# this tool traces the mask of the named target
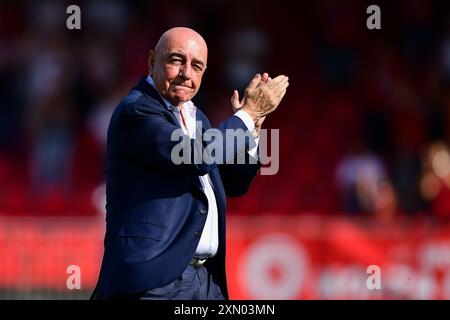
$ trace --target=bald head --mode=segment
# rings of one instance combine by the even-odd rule
[[[191,29],[183,27],[177,27],[168,30],[161,36],[154,50],[151,50],[149,54],[149,73],[153,78],[158,92],[173,105],[178,106],[191,99],[197,92],[200,86],[202,77],[206,69],[207,59],[207,46],[205,41],[202,36],[195,31]]]
[[[184,27],[176,27],[171,29],[170,29],[163,33],[155,47],[155,52],[161,52],[172,46],[179,44],[182,42],[188,42],[192,46],[198,46],[200,50],[204,50],[207,56],[207,46],[205,41],[201,35],[192,29]]]

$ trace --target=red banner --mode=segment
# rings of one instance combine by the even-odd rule
[[[450,226],[408,220],[389,223],[362,219],[358,221],[345,218],[328,218],[313,216],[288,217],[273,216],[260,218],[252,217],[237,217],[230,222],[228,265],[231,296],[235,299],[450,299]]]
[[[240,217],[231,215],[228,219],[228,237],[227,264],[230,294],[232,299],[450,299],[450,224],[438,224],[428,221],[402,220],[391,222],[378,222],[368,219],[351,219],[343,217],[328,217],[311,215],[285,216],[276,215]],[[96,219],[82,217],[74,219],[60,218],[48,219],[0,218],[0,290],[25,290],[44,289],[71,294],[73,289],[66,284],[73,271],[73,266],[79,267],[82,290],[92,290],[97,279],[103,248],[104,219],[100,217]]]

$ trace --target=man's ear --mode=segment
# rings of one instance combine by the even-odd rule
[[[154,50],[150,50],[148,54],[148,67],[149,73],[151,76],[154,70],[155,56],[155,52]]]

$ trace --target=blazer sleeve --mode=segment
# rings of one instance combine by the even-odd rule
[[[261,166],[260,161],[251,157],[248,153],[249,150],[256,146],[255,141],[252,136],[248,134],[249,139],[245,143],[244,145],[239,145],[238,139],[235,139],[234,144],[236,147],[234,154],[234,160],[232,164],[225,163],[219,167],[222,182],[227,196],[242,196],[247,192],[254,178],[258,172]],[[228,129],[240,129],[248,133],[248,130],[243,121],[238,116],[232,116],[220,125],[219,129],[223,132]],[[238,161],[237,156],[241,153],[245,160],[241,165]]]
[[[145,165],[172,172],[200,176],[208,173],[231,158],[237,158],[237,154],[245,152],[254,145],[254,141],[235,139],[233,153],[226,152],[225,148],[228,143],[226,139],[226,130],[245,129],[243,122],[237,117],[231,117],[218,128],[224,136],[224,153],[216,155],[214,159],[204,159],[198,156],[210,142],[203,142],[199,133],[195,139],[191,139],[182,133],[180,127],[170,122],[162,110],[150,106],[134,103],[125,107],[116,115],[111,124],[108,140],[112,143],[108,152],[119,153],[118,156],[136,159]],[[174,148],[180,147],[181,140],[188,145],[180,149],[179,156],[188,160],[178,164],[173,161],[172,156]],[[176,129],[180,133],[176,139],[172,139],[172,134]],[[188,155],[183,153],[188,150]]]

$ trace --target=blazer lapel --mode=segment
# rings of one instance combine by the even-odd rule
[[[180,123],[174,114],[174,107],[170,105],[168,107],[160,95],[154,87],[148,83],[147,78],[148,77],[142,77],[138,84],[136,88],[142,92],[147,96],[151,98],[155,99],[159,102],[163,109],[163,112],[168,118],[171,122],[172,123],[181,129]]]

